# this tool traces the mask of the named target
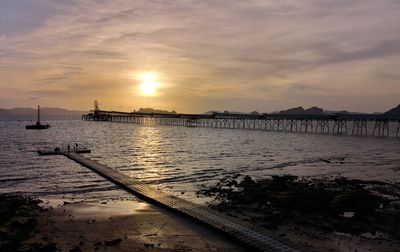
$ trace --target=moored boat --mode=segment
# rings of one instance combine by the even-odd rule
[[[40,121],[40,107],[38,104],[38,119],[36,123],[37,124],[27,125],[26,124],[26,129],[46,129],[50,128],[50,125],[48,124],[41,124]]]

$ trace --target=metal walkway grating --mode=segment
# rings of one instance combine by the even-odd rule
[[[163,192],[137,180],[121,173],[113,169],[81,155],[75,152],[62,152],[64,151],[51,154],[61,154],[94,171],[104,177],[121,186],[128,191],[157,204],[176,211],[190,217],[215,229],[219,230],[260,251],[299,251],[292,246],[288,245],[288,243],[275,236],[270,232],[262,228],[240,220],[231,217],[206,207],[188,201],[167,193]]]

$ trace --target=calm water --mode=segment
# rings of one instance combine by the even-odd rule
[[[101,177],[87,169],[62,156],[38,156],[36,152],[37,148],[72,145],[76,142],[92,149],[92,154],[86,155],[133,177],[139,178],[143,181],[191,200],[201,202],[194,194],[201,184],[213,184],[220,179],[234,175],[238,173],[259,178],[277,174],[289,174],[309,176],[334,176],[339,175],[353,178],[400,182],[400,138],[387,138],[322,135],[223,129],[197,128],[166,126],[151,126],[117,123],[77,121],[52,121],[52,129],[40,131],[24,130],[26,122],[0,122],[0,193],[11,192],[20,192],[28,195],[41,196],[64,195],[77,198],[90,196],[100,198],[128,197],[129,195]]]

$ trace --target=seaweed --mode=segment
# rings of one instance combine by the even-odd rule
[[[377,181],[365,181],[341,177],[309,178],[301,178],[289,175],[283,175],[255,181],[250,176],[244,176],[241,181],[234,179],[224,179],[212,186],[204,186],[196,193],[200,196],[206,196],[215,199],[209,207],[264,227],[270,229],[275,229],[283,225],[312,228],[324,232],[340,232],[355,235],[366,233],[374,234],[378,232],[383,233],[396,240],[400,240],[400,208],[398,203],[400,188],[399,183],[388,183]]]

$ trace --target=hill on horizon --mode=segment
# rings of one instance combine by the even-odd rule
[[[261,114],[284,114],[307,115],[321,115],[344,114],[375,114],[396,115],[400,115],[400,103],[398,106],[391,109],[386,112],[376,112],[372,113],[362,112],[358,112],[343,110],[326,110],[322,108],[315,106],[311,107],[307,109],[304,109],[304,107],[300,106],[279,111],[267,112]],[[211,110],[206,112],[202,114],[212,115],[210,114],[219,113],[242,114],[255,114],[260,113],[256,111],[250,112],[246,112],[226,111]]]
[[[52,120],[80,120],[83,114],[87,114],[89,110],[85,111],[73,110],[55,107],[41,107],[41,121]],[[0,121],[37,121],[37,108],[20,107],[16,107],[18,108],[6,109],[0,108]],[[311,114],[315,115],[326,114],[344,113],[353,114],[359,114],[355,112],[343,111],[335,111],[325,110],[316,106],[306,109],[300,106],[298,107],[272,113],[291,114]],[[141,108],[135,112],[144,113],[160,113],[177,114],[177,112],[150,108]],[[399,105],[383,113],[378,113],[376,114],[395,115],[400,115],[400,103]],[[222,113],[247,114],[251,113],[240,112],[226,111],[221,112],[217,111],[208,111],[203,114]],[[256,111],[251,112],[256,114]]]
[[[300,107],[293,108],[285,110],[280,111],[279,113],[282,114],[291,114],[308,115],[322,115],[323,113],[323,109],[315,106],[307,109],[304,109],[304,108],[300,106]]]
[[[84,111],[70,110],[61,108],[53,107],[40,107],[41,117],[41,121],[52,120],[77,120],[81,119],[81,115],[85,114],[89,111]],[[8,109],[4,109],[0,108],[0,121],[37,121],[37,109],[31,108],[18,107],[16,108]]]
[[[384,113],[386,115],[400,115],[400,104],[396,107],[391,109]]]

